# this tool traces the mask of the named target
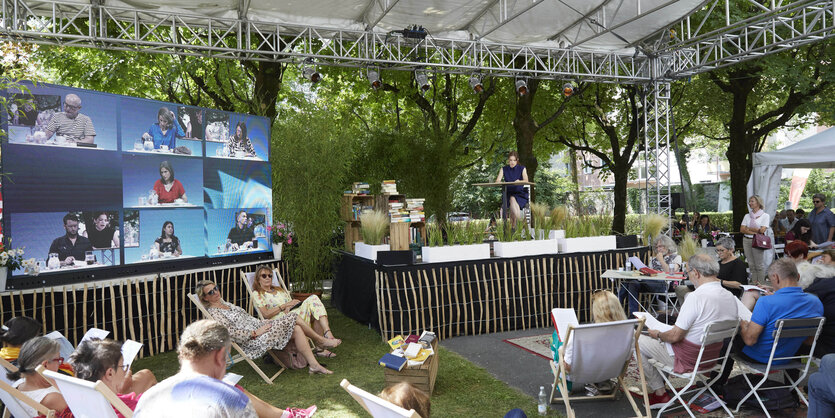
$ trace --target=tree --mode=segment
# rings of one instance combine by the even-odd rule
[[[614,203],[614,213],[612,225],[612,233],[625,233],[625,221],[627,209],[627,188],[630,170],[643,147],[643,113],[638,103],[641,103],[640,86],[628,85],[621,86],[602,84],[596,84],[588,87],[582,98],[572,105],[569,113],[572,118],[565,130],[552,129],[552,135],[557,139],[548,139],[560,143],[573,150],[593,155],[599,158],[602,163],[598,165],[588,160],[583,161],[586,166],[601,170],[600,175],[612,174],[615,181],[613,197]]]

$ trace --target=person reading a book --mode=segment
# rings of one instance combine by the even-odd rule
[[[519,155],[515,150],[508,153],[508,164],[501,168],[496,178],[495,182],[497,183],[502,181],[506,182],[529,181],[526,168],[519,163]],[[528,190],[523,186],[519,185],[517,186],[507,186],[507,196],[509,213],[512,225],[515,229],[517,220],[521,218],[521,209],[527,205],[529,199]]]
[[[796,222],[794,226],[785,236],[787,244],[796,241],[802,242],[811,247],[818,246],[812,241],[811,224],[807,219],[801,219]]]
[[[94,339],[81,342],[68,360],[73,366],[76,371],[76,377],[92,382],[101,381],[121,400],[133,411],[143,393],[157,383],[155,376],[150,370],[144,369],[134,374],[130,371],[129,364],[125,365],[125,360],[122,355],[122,343],[107,339]],[[117,416],[122,417],[121,413],[114,408]]]
[[[827,249],[822,252],[819,259],[815,262],[817,263],[835,267],[835,249]]]
[[[46,407],[57,412],[61,412],[67,409],[67,403],[57,388],[48,380],[36,371],[37,366],[43,365],[45,369],[57,372],[59,367],[65,361],[60,355],[60,346],[58,342],[45,337],[35,337],[23,343],[18,360],[18,371],[7,373],[8,380],[16,381],[17,389]],[[40,415],[35,409],[25,404],[19,405],[33,417]]]
[[[341,340],[325,338],[317,333],[294,313],[289,313],[276,319],[260,320],[253,317],[241,308],[223,300],[220,294],[220,289],[213,281],[203,280],[197,283],[195,292],[213,319],[226,326],[235,343],[240,345],[245,354],[252,358],[260,358],[270,349],[280,350],[284,348],[292,337],[298,350],[308,362],[310,374],[330,374],[334,373],[319,364],[308,343],[306,337],[312,339],[318,348],[330,349],[339,345]]]
[[[336,339],[330,327],[326,309],[317,295],[311,295],[302,302],[292,298],[288,290],[272,285],[273,272],[269,267],[261,266],[255,270],[255,279],[253,283],[253,304],[263,317],[269,319],[275,319],[294,312],[303,322],[310,324],[317,333],[328,339]],[[314,353],[321,357],[335,357],[334,353],[323,349]]]
[[[387,387],[380,392],[379,397],[403,408],[407,410],[413,410],[419,414],[423,418],[429,418],[431,410],[431,401],[429,396],[423,391],[406,382],[401,382]]]
[[[677,247],[674,241],[667,235],[661,234],[652,241],[656,252],[650,262],[650,269],[669,274],[679,271],[682,262],[681,258],[677,253]],[[623,280],[618,291],[618,297],[621,303],[628,297],[629,314],[639,311],[640,305],[637,298],[639,298],[642,292],[657,293],[666,292],[668,285],[666,281],[660,280]]]
[[[650,364],[648,360],[653,359],[674,368],[676,372],[680,373],[693,371],[707,325],[716,321],[735,320],[739,317],[735,296],[721,286],[718,279],[719,263],[707,254],[697,254],[689,259],[687,274],[689,280],[695,284],[696,288],[684,302],[674,326],[665,331],[658,329],[649,329],[647,335],[642,335],[638,340],[648,388],[653,392],[649,394],[650,409],[658,409],[671,400],[664,388],[664,381],[657,369]],[[705,347],[705,358],[719,358],[722,342]],[[676,355],[671,356],[669,349]]]

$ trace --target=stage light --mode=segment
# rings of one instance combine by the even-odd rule
[[[526,95],[528,91],[527,83],[525,79],[517,79],[516,83],[515,84],[517,93],[522,96]]]
[[[574,86],[570,83],[565,83],[563,87],[563,93],[565,97],[569,97],[573,95],[574,93]]]
[[[321,79],[321,74],[317,71],[315,66],[312,60],[308,59],[302,66],[302,76],[313,83],[318,83]]]
[[[425,71],[419,70],[415,70],[415,79],[418,86],[421,92],[422,93],[427,92],[430,88],[428,77]]]
[[[475,93],[480,93],[484,91],[483,85],[481,81],[481,77],[476,74],[472,74],[469,80],[469,84],[472,89],[473,89]]]
[[[367,72],[367,77],[371,87],[376,90],[380,88],[382,84],[380,79],[379,70],[376,68],[369,68]]]

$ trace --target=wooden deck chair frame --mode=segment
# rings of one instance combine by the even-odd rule
[[[57,380],[61,380],[75,384],[75,381],[82,382],[86,385],[90,385],[93,389],[101,394],[103,398],[126,418],[133,418],[133,411],[108,387],[100,380],[94,383],[90,382],[74,377],[51,371],[46,369],[40,364],[35,370],[48,381]],[[69,406],[70,402],[66,395],[62,393]],[[52,384],[57,388],[60,389],[56,384]],[[116,417],[115,410],[112,416]],[[72,415],[77,415],[74,411]],[[69,410],[72,411],[72,406]]]
[[[244,279],[245,286],[250,297],[250,301],[254,301],[254,292],[253,285],[255,278],[254,276],[255,272],[248,273],[241,270],[241,275]],[[272,284],[289,291],[284,282],[283,279],[277,269],[273,269],[273,279]],[[308,337],[307,339],[312,351],[316,353],[318,349],[316,346],[314,341]],[[265,320],[259,309],[255,307],[253,302],[253,309],[257,314],[260,319]],[[252,278],[250,282],[250,274]]]
[[[347,379],[343,379],[339,385],[345,390],[374,418],[388,418],[392,417],[415,418],[422,418],[414,409],[407,410],[401,407],[381,398],[351,384]],[[390,413],[382,417],[374,414],[371,409],[367,406],[367,402],[371,402],[386,409]]]
[[[638,344],[638,339],[644,327],[645,318],[628,320],[636,325],[634,336],[634,348],[640,377],[646,415],[642,413],[632,397],[631,392],[627,387],[624,378],[628,368],[630,357],[625,361],[617,379],[618,385],[612,393],[608,395],[586,396],[570,396],[565,379],[559,376],[567,376],[564,354],[566,345],[561,346],[558,352],[559,362],[557,365],[552,359],[550,363],[554,376],[550,399],[552,403],[554,399],[554,393],[558,387],[566,409],[566,413],[569,418],[574,418],[576,414],[570,404],[570,400],[588,400],[615,399],[618,390],[624,391],[637,417],[651,417],[647,388],[640,353],[640,348]],[[575,328],[592,327],[604,327],[612,323],[585,324],[578,327],[569,324],[565,342],[569,341],[570,336],[574,333]]]
[[[34,409],[40,414],[48,418],[51,418],[55,416],[56,412],[48,408],[42,404],[36,401],[10,384],[5,377],[5,372],[0,370],[4,375],[4,377],[0,378],[0,390],[9,394],[14,400],[14,402],[25,404]],[[17,372],[18,368],[13,364],[2,358],[0,358],[0,365],[6,372]],[[7,403],[1,418],[6,418],[11,417],[10,406]],[[17,409],[12,404],[11,409]]]
[[[232,341],[231,345],[237,354],[233,356],[230,355],[229,366],[239,362],[242,360],[249,364],[264,381],[268,384],[273,384],[274,380],[283,372],[286,370],[286,366],[283,364],[272,350],[267,350],[267,352],[273,359],[276,365],[278,365],[279,369],[272,377],[268,377],[260,367],[248,356],[245,353],[239,345]],[[187,296],[202,314],[207,319],[213,319],[206,309],[195,294],[189,293]]]
[[[712,386],[720,377],[722,371],[731,353],[731,344],[729,344],[724,351],[719,353],[719,357],[708,359],[703,358],[706,347],[712,344],[721,343],[727,339],[732,341],[736,334],[739,326],[739,319],[734,320],[719,321],[708,324],[703,335],[699,352],[695,363],[697,372],[677,373],[673,371],[674,367],[668,366],[653,359],[648,362],[659,371],[667,387],[671,389],[674,395],[657,413],[657,417],[670,407],[677,408],[672,406],[678,401],[691,417],[695,417],[688,405],[701,396],[705,391],[709,391],[712,397],[719,401],[722,408],[729,416],[733,415],[723,400],[717,395]],[[688,380],[684,387],[677,391],[668,376],[673,376]],[[714,371],[719,372],[712,378],[705,378],[706,374]],[[684,397],[689,392],[697,392],[685,402]],[[703,383],[703,387],[691,389],[697,381]],[[701,366],[707,364],[716,362],[714,366],[707,368]]]
[[[798,386],[806,377],[811,364],[815,348],[825,322],[824,316],[805,319],[782,319],[776,321],[773,333],[774,340],[767,363],[752,363],[734,356],[734,358],[744,371],[762,375],[762,379],[755,384],[749,379],[747,373],[743,374],[744,379],[749,387],[749,392],[739,403],[733,413],[738,413],[746,400],[752,396],[757,400],[761,408],[767,417],[771,417],[762,400],[757,392],[766,381],[772,372],[783,372],[783,376],[790,383],[787,385],[767,387],[768,390],[782,388],[788,388],[795,391],[803,402],[808,408],[808,401]],[[799,337],[815,337],[808,354],[782,357],[775,357],[775,352],[781,338],[796,338]],[[793,380],[784,370],[796,369],[803,370],[798,379]],[[773,365],[774,360],[789,360],[787,364]]]

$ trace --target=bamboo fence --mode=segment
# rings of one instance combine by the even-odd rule
[[[271,263],[260,262],[208,270],[199,270],[140,276],[123,279],[16,291],[0,294],[0,324],[15,316],[28,316],[42,322],[44,334],[56,330],[64,334],[75,347],[88,329],[93,327],[111,331],[110,338],[121,341],[131,339],[145,344],[140,356],[157,354],[176,349],[182,330],[190,323],[201,318],[187,297],[198,281],[206,279],[215,281],[226,300],[253,312],[240,271],[253,272],[256,266],[263,264],[278,269],[289,286],[286,263],[279,261]]]

